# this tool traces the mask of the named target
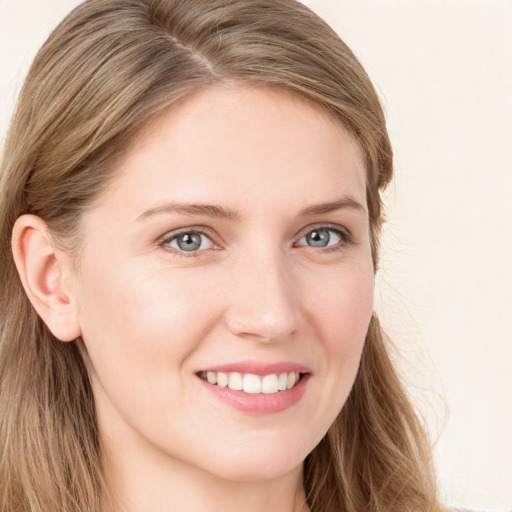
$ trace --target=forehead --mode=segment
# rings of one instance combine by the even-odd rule
[[[218,86],[194,93],[174,104],[144,128],[116,167],[114,185],[109,188],[109,195],[128,194],[137,202],[165,200],[168,195],[179,201],[221,199],[225,201],[228,193],[231,202],[244,204],[243,195],[253,190],[265,193],[269,200],[273,194],[279,202],[286,196],[296,194],[308,197],[312,202],[329,200],[326,194],[337,198],[341,194],[359,195],[359,200],[365,204],[365,165],[359,146],[354,139],[330,113],[306,100],[278,89],[264,87]]]

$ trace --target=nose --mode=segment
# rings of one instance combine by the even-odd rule
[[[231,281],[229,305],[225,313],[227,326],[230,332],[239,337],[267,343],[285,340],[293,336],[297,329],[299,316],[298,297],[295,280],[290,269],[286,265],[278,256],[259,258],[253,255],[231,270]]]

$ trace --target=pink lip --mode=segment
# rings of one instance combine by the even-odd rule
[[[243,412],[257,414],[272,414],[286,410],[298,402],[304,394],[311,374],[306,367],[294,363],[284,362],[270,364],[248,361],[209,367],[197,373],[198,378],[203,387],[217,399]],[[221,387],[211,384],[198,376],[207,371],[218,372],[238,372],[244,374],[249,373],[262,376],[263,375],[295,372],[302,374],[300,380],[290,389],[270,394],[252,394]]]
[[[207,372],[224,372],[228,373],[232,372],[236,372],[244,374],[253,374],[261,376],[272,374],[288,373],[292,372],[299,373],[312,373],[306,366],[290,362],[285,362],[267,363],[252,361],[240,361],[240,362],[218,365],[202,369],[199,373],[202,371]]]

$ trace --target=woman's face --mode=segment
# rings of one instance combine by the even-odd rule
[[[133,462],[147,457],[234,480],[269,479],[295,470],[324,435],[343,406],[355,378],[372,309],[373,274],[366,203],[364,162],[355,141],[328,114],[296,97],[272,89],[225,86],[199,92],[178,103],[147,128],[116,169],[116,178],[84,217],[83,251],[74,285],[81,302],[78,315],[96,404],[101,438],[107,453],[121,453],[124,459]]]

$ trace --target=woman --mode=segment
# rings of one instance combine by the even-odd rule
[[[7,139],[1,177],[1,418],[0,509],[27,511],[170,510],[381,511],[439,510],[427,439],[388,358],[385,341],[372,307],[382,210],[379,193],[392,179],[392,155],[381,106],[369,79],[352,53],[329,27],[302,4],[291,0],[89,0],[80,5],[58,26],[38,54],[27,77]]]

